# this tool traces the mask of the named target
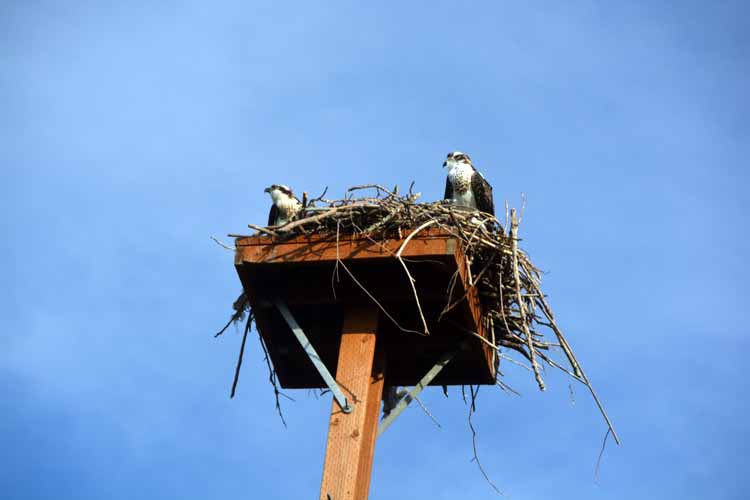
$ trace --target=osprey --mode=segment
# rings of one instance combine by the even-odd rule
[[[492,192],[492,188],[479,171],[474,168],[468,155],[459,151],[455,151],[448,154],[442,166],[448,168],[444,198],[457,205],[473,208],[494,215],[494,206]]]
[[[301,203],[294,195],[289,187],[282,185],[278,185],[274,184],[265,189],[264,192],[269,193],[273,201],[272,205],[269,212],[268,222],[268,226],[273,226],[285,224],[294,218],[301,208]]]

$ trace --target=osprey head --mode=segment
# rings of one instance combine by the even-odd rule
[[[455,152],[448,153],[447,157],[443,164],[444,169],[446,167],[452,168],[457,165],[463,163],[471,165],[471,161],[470,157],[466,154],[459,151],[453,151]]]
[[[283,197],[288,197],[290,198],[294,196],[291,189],[287,186],[283,185],[278,185],[274,184],[264,189],[264,192],[269,193],[274,202]]]

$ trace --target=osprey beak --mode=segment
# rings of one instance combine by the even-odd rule
[[[443,165],[442,165],[444,169],[447,165],[447,161],[448,160],[444,161]]]
[[[270,187],[268,187],[264,189],[264,193],[270,193],[271,190]]]

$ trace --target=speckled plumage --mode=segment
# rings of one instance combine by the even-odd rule
[[[457,205],[475,208],[483,212],[494,214],[494,205],[492,195],[492,188],[482,175],[474,168],[468,155],[458,152],[449,153],[443,166],[448,168],[444,199],[448,200]]]

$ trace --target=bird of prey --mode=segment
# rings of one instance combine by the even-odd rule
[[[476,209],[494,216],[494,206],[491,186],[479,171],[475,169],[468,155],[458,151],[448,153],[442,167],[448,168],[445,190],[444,199],[458,205]]]
[[[285,224],[293,219],[302,207],[301,203],[294,195],[291,189],[287,186],[274,184],[265,189],[264,192],[269,193],[273,202],[269,212],[268,221],[268,226],[273,226]]]

